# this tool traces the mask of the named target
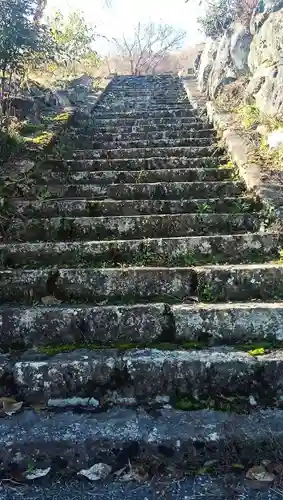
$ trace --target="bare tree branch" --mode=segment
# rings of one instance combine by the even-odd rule
[[[175,29],[172,25],[155,24],[151,22],[144,25],[139,23],[135,28],[132,36],[128,37],[124,34],[121,39],[113,39],[117,55],[124,61],[128,63],[129,70],[131,74],[145,74],[154,72],[159,62],[171,51],[179,48],[185,37],[186,32]]]

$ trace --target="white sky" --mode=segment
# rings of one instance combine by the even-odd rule
[[[88,22],[94,24],[97,28],[97,32],[110,38],[115,37],[120,37],[123,33],[128,34],[132,33],[133,28],[139,21],[145,23],[149,21],[170,24],[187,32],[187,37],[183,46],[194,45],[202,40],[196,21],[201,12],[198,4],[198,0],[190,0],[189,4],[182,0],[112,0],[112,8],[106,8],[104,0],[48,0],[47,9],[47,14],[59,8],[64,13],[78,9],[83,11]],[[97,49],[106,53],[108,49],[108,45],[106,41],[101,39],[96,46]]]

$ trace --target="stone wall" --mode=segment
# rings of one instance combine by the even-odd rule
[[[206,93],[209,98],[213,99],[224,90],[226,85],[239,79],[245,77],[248,83],[246,90],[246,99],[255,103],[262,112],[272,116],[279,115],[283,113],[283,0],[265,0],[262,8],[257,7],[252,16],[250,25],[243,25],[238,21],[233,23],[218,40],[207,40],[202,56],[198,73],[198,82],[200,90]]]

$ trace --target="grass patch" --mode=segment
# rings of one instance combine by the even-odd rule
[[[45,129],[45,125],[43,124],[35,124],[26,122],[21,125],[19,133],[23,136],[30,134],[36,133],[41,131]]]
[[[29,137],[25,138],[26,141],[31,142],[35,144],[43,147],[49,144],[52,139],[54,135],[54,133],[50,131],[44,131],[43,133],[34,137]]]
[[[253,104],[242,104],[236,109],[236,113],[238,116],[244,129],[249,129],[260,122],[260,112],[258,108]]]

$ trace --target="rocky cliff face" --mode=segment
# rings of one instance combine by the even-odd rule
[[[249,26],[235,21],[219,40],[208,40],[202,55],[198,76],[200,90],[205,91],[209,98],[213,99],[224,89],[226,85],[244,76],[249,80],[246,90],[246,98],[254,102],[262,112],[272,116],[282,114],[283,110],[283,0],[265,0],[263,8],[255,10]]]

